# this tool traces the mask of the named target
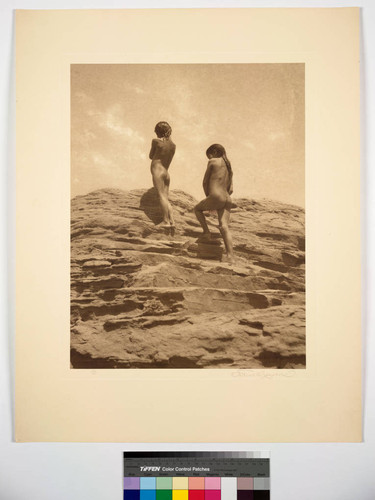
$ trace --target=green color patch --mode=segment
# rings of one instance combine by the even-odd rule
[[[161,490],[156,490],[156,500],[172,500],[172,490],[160,489]]]
[[[156,480],[156,489],[159,490],[172,490],[172,477],[157,477]]]

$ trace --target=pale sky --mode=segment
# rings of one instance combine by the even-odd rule
[[[220,143],[225,147],[234,172],[234,198],[245,197],[251,199],[269,198],[304,207],[304,119],[304,64],[80,64],[71,66],[71,193],[73,197],[99,188],[112,187],[126,190],[152,187],[149,152],[155,124],[159,121],[168,121],[173,129],[172,138],[176,145],[176,153],[170,167],[171,189],[182,189],[199,200],[204,197],[202,181],[207,164],[206,149],[213,143]]]

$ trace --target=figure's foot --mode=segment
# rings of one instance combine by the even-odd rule
[[[225,256],[223,256],[221,261],[230,265],[233,265],[235,261],[234,256],[235,255],[230,254],[229,256],[228,254]]]
[[[171,223],[170,225],[169,221],[163,221],[156,226],[159,228],[169,228],[171,227]]]

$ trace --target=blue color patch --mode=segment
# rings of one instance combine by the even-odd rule
[[[140,500],[140,490],[124,490],[123,500]]]
[[[156,490],[156,478],[154,477],[141,477],[140,480],[140,489],[143,490]]]
[[[148,490],[144,489],[146,490],[140,490],[140,500],[156,500],[156,490]]]

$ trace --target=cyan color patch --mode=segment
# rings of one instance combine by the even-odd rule
[[[154,477],[141,477],[140,480],[140,489],[143,490],[155,490],[156,488],[156,478]]]

